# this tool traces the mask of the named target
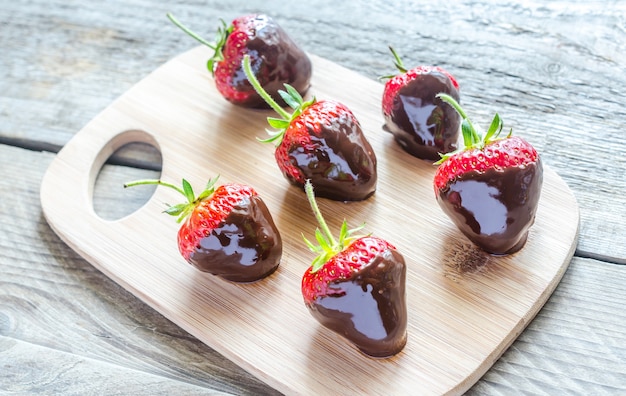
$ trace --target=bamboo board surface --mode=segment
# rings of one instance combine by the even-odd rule
[[[313,257],[301,240],[302,233],[311,237],[316,224],[303,192],[287,183],[274,163],[273,146],[259,143],[255,138],[265,136],[266,120],[271,111],[243,109],[229,104],[217,92],[205,66],[210,50],[199,46],[166,63],[129,90],[83,128],[59,153],[44,176],[41,188],[42,208],[48,223],[63,240],[98,269],[190,333],[281,392],[288,394],[425,394],[462,393],[481,377],[535,316],[559,282],[570,261],[576,245],[579,217],[577,202],[564,181],[547,166],[537,218],[524,249],[508,257],[492,257],[477,250],[460,233],[437,206],[432,187],[434,167],[405,153],[383,129],[380,102],[383,85],[313,55],[314,75],[310,93],[321,99],[336,99],[346,104],[356,115],[377,155],[379,179],[376,195],[363,202],[343,203],[321,199],[317,201],[331,228],[337,231],[344,217],[352,227],[366,221],[366,230],[395,244],[407,261],[408,341],[404,351],[390,359],[368,359],[339,336],[320,326],[305,309],[300,292],[300,279]],[[177,193],[160,186],[142,209],[118,221],[101,220],[92,208],[92,190],[101,165],[115,150],[129,142],[149,142],[161,151],[163,162],[162,179],[177,183],[185,176],[198,191],[210,177],[220,174],[220,183],[239,181],[253,185],[266,202],[283,237],[284,250],[281,265],[272,276],[253,284],[234,284],[197,271],[180,257],[176,244],[177,223],[162,213],[165,203],[179,203]]]

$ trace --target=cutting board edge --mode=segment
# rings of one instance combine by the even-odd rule
[[[55,222],[54,217],[49,210],[43,196],[43,186],[42,188],[42,205],[44,216],[52,228],[63,241],[75,250],[89,262],[116,282],[153,308],[175,323],[178,322],[168,313],[164,313],[158,308],[158,304],[154,302],[147,296],[127,284],[124,280],[109,272],[105,266],[101,266],[97,261],[90,257],[88,253],[75,244],[62,230]],[[488,370],[498,357],[500,357],[539,311],[553,292],[568,267],[577,245],[573,242],[562,266],[551,283],[549,288],[544,291],[545,296],[538,307],[528,314],[528,318],[524,319],[520,323],[521,326],[511,339],[504,342],[503,346],[495,357],[482,372],[470,381],[469,377],[464,381],[458,384],[457,389],[452,389],[451,391],[461,390],[461,388],[466,382],[470,384],[463,391],[467,390],[476,381]],[[209,345],[235,362],[241,362],[238,356],[234,356],[227,350],[221,350],[212,345]],[[578,213],[577,222],[577,226],[575,234],[574,242],[577,240],[580,224],[580,217]],[[250,370],[244,360],[243,364],[237,363],[248,371]],[[48,170],[42,182],[42,186],[48,178]],[[270,384],[267,380],[268,376],[262,376],[261,379]],[[196,49],[193,49],[182,55],[187,56]],[[193,329],[185,328],[185,330],[193,334]],[[177,58],[175,58],[167,63],[174,62]],[[149,79],[153,73],[144,78]],[[130,94],[132,89],[123,95]],[[153,195],[150,199],[155,199]],[[281,388],[273,385],[277,389]],[[115,104],[117,100],[111,104]],[[98,118],[97,115],[94,120]],[[556,176],[560,178],[558,174]]]

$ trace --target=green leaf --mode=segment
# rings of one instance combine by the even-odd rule
[[[390,79],[396,77],[396,75],[395,74],[391,74],[389,75],[385,75],[377,77],[378,80],[381,81],[389,80]]]
[[[335,255],[343,250],[353,239],[352,233],[364,227],[364,224],[354,229],[348,229],[347,221],[345,219],[341,225],[338,243],[334,238],[320,211],[316,201],[312,183],[308,178],[304,186],[305,193],[315,216],[318,222],[319,226],[315,231],[315,236],[318,246],[316,246],[310,241],[303,236],[304,241],[310,250],[318,254],[314,259],[311,270],[314,272],[318,270],[329,260]]]
[[[290,107],[295,110],[296,109],[301,105],[302,101],[302,97],[296,92],[296,94],[299,96],[295,97],[289,92],[287,92],[280,90],[278,92],[281,97],[287,104]],[[285,84],[285,87],[289,90],[290,87],[293,91],[293,87],[292,87],[287,84]]]
[[[218,175],[211,179],[209,179],[206,185],[205,190],[215,190],[215,185],[220,176],[219,173]]]
[[[406,73],[407,71],[406,67],[403,64],[402,60],[393,47],[390,46],[388,47],[394,57],[394,64],[396,68],[401,72],[399,73]]]
[[[468,119],[464,119],[461,125],[464,144],[465,147],[471,147],[475,143],[473,137],[474,139],[474,132],[471,123],[466,120]]]
[[[177,216],[181,214],[185,209],[188,205],[186,203],[183,203],[175,205],[171,206],[167,206],[169,207],[163,211],[166,213],[173,216]]]
[[[298,102],[298,104],[301,104],[303,102],[303,98],[299,92],[292,86],[288,84],[284,84],[284,86],[286,89],[288,94]]]
[[[185,179],[182,180],[184,194],[190,204],[191,203],[195,200],[195,195],[193,191],[193,189],[190,183]]]
[[[212,195],[214,191],[213,189],[207,189],[203,191],[202,192],[196,199],[199,203],[199,201],[202,201]]]
[[[503,127],[503,123],[498,113],[497,112],[494,116],[490,126],[484,138],[484,142],[489,142],[492,138],[493,137],[494,139],[498,137]]]
[[[195,206],[196,205],[187,204],[177,219],[177,223],[179,223],[181,222],[194,210]]]
[[[276,129],[285,129],[289,127],[290,122],[291,121],[272,117],[267,117],[267,120],[270,126]]]
[[[317,101],[316,98],[317,97],[312,97],[311,99],[302,103],[301,110],[305,109],[313,104]]]
[[[320,252],[321,250],[319,246],[316,246],[312,243],[303,235],[302,236],[302,237],[305,243],[309,249],[310,250],[315,253]]]
[[[326,255],[322,255],[324,254],[318,256],[313,260],[312,265],[312,272],[316,272],[318,270],[326,263],[327,259]]]
[[[275,131],[271,131],[266,129],[267,134],[268,133],[269,137],[264,139],[260,138],[257,137],[257,140],[262,143],[268,143],[273,142],[278,146],[281,142],[284,135],[285,130],[284,129],[277,132]]]
[[[499,139],[503,128],[503,122],[498,113],[495,114],[486,133],[484,133],[479,127],[474,125],[469,119],[459,104],[454,98],[444,93],[438,93],[436,97],[449,104],[457,111],[463,120],[461,126],[464,145],[454,152],[441,155],[441,159],[435,163],[436,165],[440,164],[456,153],[460,152],[467,148],[482,148],[491,141]],[[512,129],[511,129],[507,137],[512,136]]]
[[[348,238],[350,234],[348,230],[347,224],[348,223],[344,220],[341,226],[340,231],[339,240],[341,245],[342,244],[343,246],[343,241],[344,241]]]
[[[348,235],[351,236],[365,228],[365,223],[362,223],[360,226],[353,228],[349,230],[348,231]]]
[[[323,234],[318,227],[315,232],[315,236],[318,243],[323,250],[327,250],[331,248],[329,241],[325,238]]]

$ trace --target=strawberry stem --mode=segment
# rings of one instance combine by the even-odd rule
[[[177,26],[190,36],[213,50],[214,52],[207,62],[207,68],[211,75],[214,75],[216,63],[224,61],[223,48],[230,33],[232,33],[233,27],[232,25],[228,26],[224,20],[220,18],[221,25],[217,30],[215,43],[210,43],[200,36],[185,26],[180,22],[170,13],[166,14],[170,20]]]
[[[198,204],[200,202],[212,195],[215,190],[215,184],[219,176],[209,180],[204,190],[196,197],[191,185],[186,179],[182,179],[182,188],[171,183],[165,182],[159,179],[151,179],[139,180],[125,183],[124,188],[142,185],[161,185],[176,190],[187,199],[187,202],[174,205],[167,204],[167,209],[163,212],[173,216],[178,216],[177,221],[179,223],[189,215]]]
[[[447,94],[443,93],[440,93],[436,95],[436,96],[445,102],[451,105],[459,114],[463,119],[469,119],[467,115],[460,105],[454,98]]]
[[[313,212],[324,235],[329,243],[330,247],[336,248],[337,244],[328,226],[323,217],[315,199],[315,197],[312,183],[311,183],[310,179],[307,179],[304,186],[305,192]]]
[[[489,127],[486,133],[479,132],[470,120],[458,102],[448,94],[440,93],[435,96],[453,107],[463,119],[461,126],[464,143],[464,147],[459,148],[453,152],[444,154],[440,154],[441,159],[433,164],[438,165],[457,153],[472,148],[482,149],[490,142],[500,139],[500,134],[503,128],[503,121],[497,112],[495,114]],[[507,137],[513,134],[511,129]]]
[[[312,252],[317,254],[311,265],[311,272],[315,272],[321,268],[327,261],[350,245],[355,238],[354,233],[362,229],[364,225],[354,229],[348,229],[347,223],[345,219],[342,223],[339,236],[339,241],[335,240],[317,205],[311,181],[307,179],[304,186],[307,198],[318,222],[319,226],[315,231],[315,236],[318,246],[312,243],[303,236],[303,240]]]
[[[465,147],[473,147],[481,144],[484,140],[482,135],[478,133],[475,127],[465,112],[457,101],[451,96],[444,93],[440,93],[435,96],[438,98],[452,106],[459,114],[463,120],[461,125],[464,142]]]
[[[250,60],[250,56],[247,54],[245,54],[242,63],[243,69],[250,83],[255,90],[268,104],[273,109],[282,117],[286,120],[291,120],[292,115],[285,110],[265,91],[260,83],[254,74],[251,68]]]
[[[185,191],[181,188],[173,184],[163,181],[159,179],[148,179],[144,180],[139,180],[125,183],[124,188],[132,187],[140,185],[160,185],[171,188],[177,191],[184,196],[187,197]]]
[[[167,16],[170,20],[172,22],[178,27],[190,36],[198,41],[203,44],[216,51],[216,47],[213,45],[215,44],[210,43],[184,25],[174,17],[172,13],[167,13]]]

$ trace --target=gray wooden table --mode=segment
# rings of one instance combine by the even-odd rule
[[[271,394],[276,392],[180,329],[88,264],[57,237],[42,217],[38,190],[44,172],[59,149],[92,118],[150,71],[197,44],[168,22],[164,14],[170,11],[210,39],[220,18],[227,20],[254,10],[270,14],[307,50],[374,79],[393,70],[388,44],[398,49],[407,65],[434,64],[448,68],[461,82],[463,102],[476,121],[486,122],[496,109],[513,129],[536,145],[546,162],[570,185],[581,207],[581,227],[577,250],[560,285],[534,320],[469,393],[474,394],[626,394],[626,153],[626,1],[561,1],[557,2],[463,1],[444,6],[424,1],[391,2],[376,0],[361,3],[332,1],[294,2],[236,0],[110,1],[0,0],[0,338],[0,394]],[[160,155],[142,147],[129,147],[116,154],[101,171],[95,190],[94,207],[102,217],[114,219],[132,212],[147,200],[151,192],[141,189],[121,194],[123,181],[159,175]]]

